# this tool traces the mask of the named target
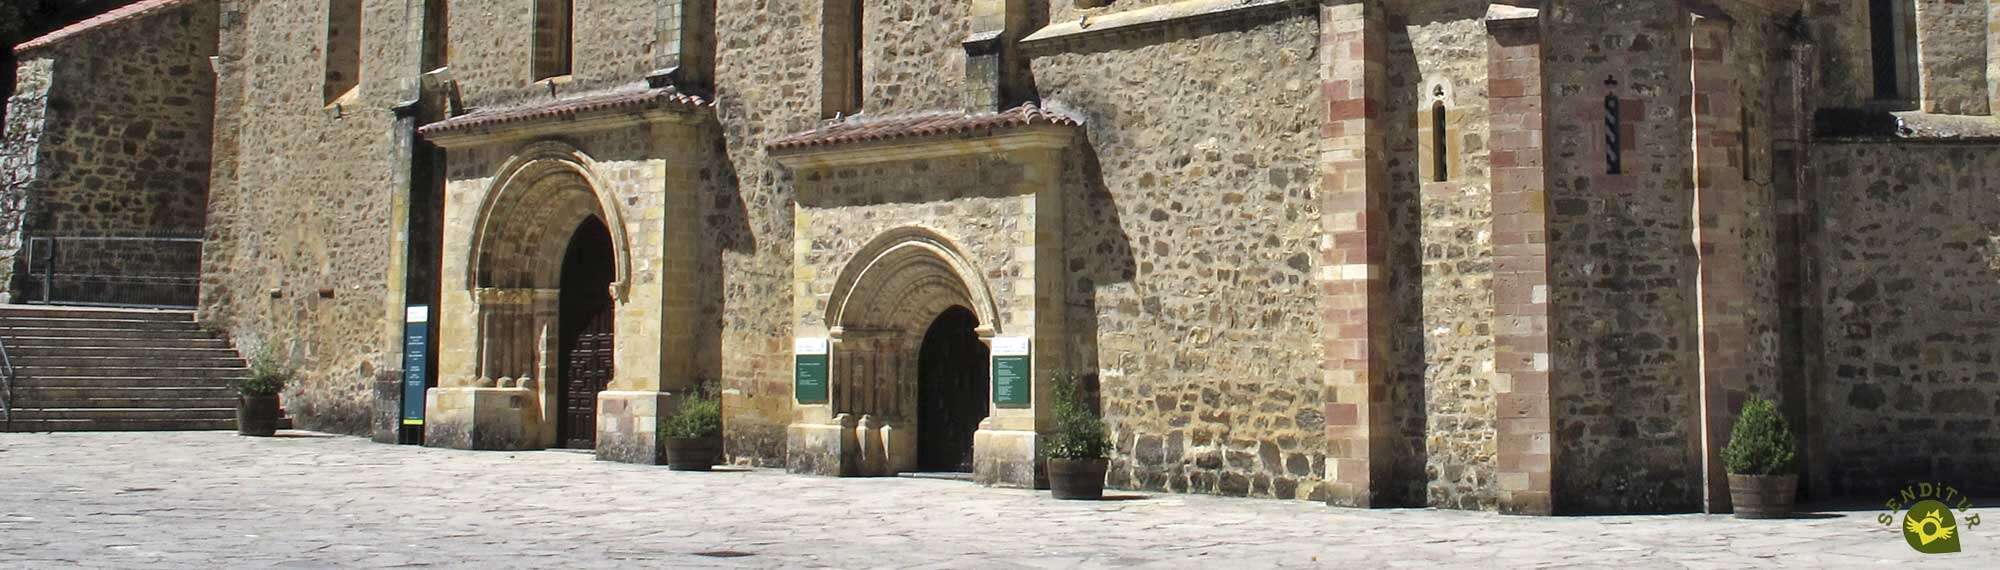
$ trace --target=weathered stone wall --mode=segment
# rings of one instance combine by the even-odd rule
[[[1695,265],[1692,252],[1689,110],[1685,105],[1691,82],[1683,45],[1688,37],[1688,16],[1676,1],[1621,2],[1558,2],[1547,12],[1549,147],[1550,298],[1553,309],[1552,401],[1557,461],[1554,471],[1558,512],[1687,510],[1698,507],[1700,483]],[[1619,98],[1622,173],[1609,173],[1606,152],[1606,94]]]
[[[537,81],[532,69],[535,14],[527,1],[515,8],[503,9],[501,5],[454,3],[450,15],[450,77],[459,82],[465,106],[471,107],[511,106],[550,101],[555,98],[643,81],[651,72],[676,66],[683,43],[679,35],[683,9],[697,9],[700,1],[685,0],[655,1],[574,1],[571,74],[555,81]]]
[[[49,91],[52,83],[53,61],[45,58],[22,59],[17,72],[17,83],[7,102],[6,123],[0,149],[0,192],[0,297],[11,297],[14,286],[13,278],[18,258],[24,245],[23,217],[32,203],[31,198],[40,183],[41,144],[47,119]]]
[[[1806,0],[1807,24],[1811,37],[1819,48],[1819,82],[1815,95],[1821,105],[1833,107],[1856,107],[1875,99],[1868,0]],[[1916,58],[1904,58],[1913,64]]]
[[[1486,97],[1488,72],[1485,6],[1474,3],[1411,3],[1405,12],[1391,14],[1387,106],[1389,184],[1390,280],[1395,317],[1390,398],[1397,427],[1396,466],[1389,495],[1398,503],[1487,510],[1495,508],[1494,455],[1496,451],[1494,392],[1489,380],[1494,366],[1492,271],[1492,203],[1487,145],[1490,129]],[[1445,180],[1438,181],[1433,164],[1433,104],[1445,103]]]
[[[400,326],[402,283],[389,277],[394,227],[392,197],[397,193],[392,106],[410,96],[404,90],[414,79],[417,53],[407,46],[405,2],[368,0],[364,3],[360,97],[350,104],[328,107],[322,97],[326,2],[314,0],[245,0],[223,2],[223,94],[217,105],[218,122],[228,126],[217,136],[217,149],[234,149],[218,160],[210,201],[200,319],[237,340],[241,349],[276,344],[298,365],[300,377],[285,393],[285,405],[303,428],[358,434],[368,434],[375,372],[400,367],[400,340],[391,334]]]
[[[1992,198],[2000,189],[2000,145],[1993,143],[1901,143],[1821,141],[1811,153],[1817,177],[1818,229],[1809,236],[1820,250],[1818,290],[1811,292],[1824,318],[1821,347],[1825,376],[1817,380],[1810,409],[1819,424],[1825,455],[1810,466],[1814,486],[1839,496],[1873,497],[1914,482],[1946,482],[1974,495],[2000,493],[2000,403],[2000,371],[1993,364],[2000,356],[2000,237],[2000,210]]]
[[[1073,21],[1086,17],[1095,17],[1143,8],[1172,4],[1184,0],[1049,0],[1050,21],[1055,22]]]
[[[1321,331],[1313,272],[1319,225],[1317,147],[1319,92],[1314,55],[1319,27],[1309,11],[1262,17],[1250,23],[1166,26],[1111,40],[1089,38],[1034,59],[1035,80],[1050,106],[1069,110],[1085,120],[1090,148],[1071,158],[1069,235],[1072,333],[1096,336],[1094,360],[1101,374],[1102,405],[1118,443],[1108,480],[1114,487],[1323,500],[1325,434],[1321,370]],[[1230,61],[1231,77],[1256,77],[1250,81],[1187,73],[1187,61]]]
[[[927,0],[865,0],[862,4],[863,112],[876,114],[961,108],[966,81],[964,40],[970,32],[970,2]]]
[[[214,85],[208,62],[215,49],[217,15],[214,3],[196,2],[95,29],[25,54],[19,117],[10,112],[8,129],[21,151],[7,155],[24,163],[12,171],[25,186],[9,185],[9,200],[25,207],[19,231],[27,236],[197,236],[202,232],[207,193]],[[194,274],[198,265],[175,245],[129,244],[108,247],[92,244],[70,249],[61,271],[135,275]],[[81,301],[121,301],[100,288],[102,284],[67,283],[57,289],[58,298]],[[14,294],[22,294],[24,283],[15,283]]]
[[[821,55],[817,33],[767,35],[757,31],[777,23],[795,30],[818,30],[822,2],[769,2],[761,0],[720,0],[717,5],[716,113],[721,130],[703,177],[710,207],[702,217],[708,235],[714,236],[714,251],[703,256],[703,271],[715,271],[724,276],[705,297],[718,300],[705,308],[704,325],[721,329],[715,355],[701,358],[717,362],[724,395],[727,452],[738,461],[770,466],[782,465],[785,455],[785,428],[792,410],[793,357],[792,262],[794,207],[791,174],[764,154],[767,141],[812,127],[818,117]]]
[[[1922,92],[1921,109],[1927,112],[1944,114],[1989,115],[1987,44],[1989,29],[1987,0],[1917,0],[1915,8],[1919,74]]]

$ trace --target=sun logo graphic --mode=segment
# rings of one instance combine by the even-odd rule
[[[1902,511],[1902,533],[1910,548],[1925,554],[1944,554],[1961,552],[1961,531],[1958,514],[1966,514],[1965,527],[1977,527],[1980,522],[1979,514],[1969,513],[1972,501],[1949,485],[1921,483],[1904,488],[1896,497],[1884,503],[1890,511],[1880,515],[1877,520],[1885,526],[1892,525],[1897,511]],[[1947,505],[1954,500],[1956,505]]]
[[[1904,537],[1911,547],[1921,552],[1929,554],[1954,553],[1961,551],[1955,517],[1945,505],[1935,500],[1924,500],[1913,506],[1904,516]]]

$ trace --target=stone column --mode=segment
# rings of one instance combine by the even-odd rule
[[[1004,303],[1002,336],[1028,336],[1031,340],[1031,405],[1026,408],[1001,408],[988,399],[989,415],[975,434],[974,452],[975,480],[986,485],[1032,488],[1046,487],[1046,466],[1040,455],[1041,436],[1055,428],[1050,411],[1051,378],[1068,369],[1069,341],[1065,317],[1067,284],[1064,248],[1064,199],[1061,186],[1063,148],[1033,148],[1016,154],[1025,174],[1014,185],[1019,223],[1009,241],[1017,245],[1018,265],[1029,272],[1012,286],[1012,301]],[[991,347],[991,332],[983,325],[980,332]]]
[[[666,460],[662,432],[665,420],[677,410],[679,397],[696,387],[697,323],[699,312],[697,281],[700,219],[697,185],[697,125],[676,121],[653,123],[652,160],[647,177],[629,186],[596,189],[620,200],[632,272],[612,285],[616,319],[614,379],[598,399],[596,455],[599,460],[662,465]]]
[[[1720,460],[1720,449],[1726,444],[1734,418],[1748,390],[1748,376],[1754,373],[1751,350],[1754,343],[1745,315],[1753,298],[1748,275],[1744,233],[1748,230],[1743,193],[1750,190],[1742,177],[1741,98],[1734,71],[1728,64],[1732,23],[1725,16],[1692,15],[1692,49],[1691,53],[1693,141],[1694,239],[1696,244],[1698,316],[1701,381],[1700,388],[1705,491],[1704,504],[1708,513],[1730,511],[1726,476]]]
[[[1376,507],[1392,467],[1387,399],[1388,297],[1386,278],[1387,249],[1385,119],[1382,115],[1385,87],[1386,34],[1383,21],[1385,9],[1378,0],[1335,0],[1323,4],[1319,56],[1324,104],[1319,163],[1323,204],[1318,284],[1325,338],[1323,363],[1327,428],[1327,474],[1329,504],[1356,507]]]
[[[1496,369],[1493,383],[1497,408],[1499,509],[1504,513],[1542,515],[1553,514],[1552,480],[1554,455],[1551,397],[1551,306],[1549,296],[1548,209],[1545,132],[1546,123],[1543,68],[1543,36],[1539,10],[1495,5],[1488,12],[1489,79],[1493,220]]]
[[[530,289],[477,288],[469,293],[471,326],[460,328],[463,321],[452,321],[453,326],[440,329],[446,334],[468,334],[479,342],[467,374],[441,374],[441,385],[428,391],[425,446],[485,450],[537,449],[547,446],[543,438],[542,413],[536,392],[522,386],[521,378],[531,374],[525,355],[535,347],[525,331],[524,316],[536,292]]]

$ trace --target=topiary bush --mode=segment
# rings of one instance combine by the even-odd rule
[[[665,431],[668,438],[693,439],[720,436],[722,429],[721,408],[719,399],[711,384],[704,382],[694,393],[680,403],[676,414],[666,421]]]
[[[1085,402],[1080,380],[1074,373],[1062,372],[1055,375],[1051,383],[1051,408],[1056,424],[1045,450],[1047,458],[1072,460],[1108,458],[1113,446],[1106,425],[1093,408]]]
[[[245,396],[263,396],[280,394],[294,377],[294,372],[285,359],[278,355],[274,342],[267,342],[249,359],[249,376],[242,378],[231,378],[227,382],[230,387]]]
[[[1730,441],[1721,451],[1727,472],[1738,475],[1785,475],[1794,473],[1795,452],[1793,438],[1786,421],[1773,402],[1753,395],[1746,401],[1732,430]]]

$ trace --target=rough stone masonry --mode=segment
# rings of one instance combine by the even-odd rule
[[[720,391],[730,460],[823,475],[890,475],[958,453],[981,483],[1042,486],[1052,377],[1081,374],[1115,441],[1106,481],[1116,488],[1524,513],[1728,511],[1718,452],[1747,396],[1776,399],[1799,435],[1805,497],[1872,497],[1912,481],[1947,481],[1971,493],[2000,494],[2000,377],[1993,372],[2000,297],[2000,122],[1997,0],[1091,0],[602,0],[494,5],[436,0],[148,0],[22,46],[21,82],[8,103],[3,259],[16,270],[21,236],[44,230],[112,231],[167,220],[203,228],[201,320],[247,349],[273,345],[301,368],[285,404],[302,427],[397,439],[407,307],[434,307],[427,445],[487,449],[590,445],[602,460],[660,463],[663,420],[704,383]],[[998,347],[1027,347],[1026,378],[991,375]],[[605,263],[611,285],[564,285],[570,263]],[[577,336],[599,318],[613,354],[593,361]],[[829,374],[801,385],[796,362],[825,349]],[[608,249],[578,250],[591,223],[603,225]]]

